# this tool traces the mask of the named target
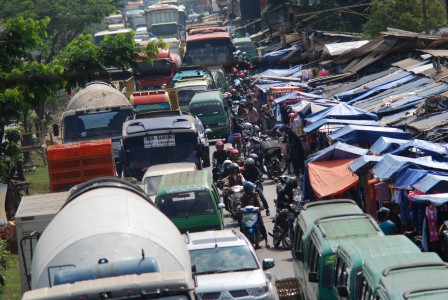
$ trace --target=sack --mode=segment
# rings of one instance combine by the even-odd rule
[[[231,132],[228,137],[227,142],[229,143],[233,142],[233,135]]]

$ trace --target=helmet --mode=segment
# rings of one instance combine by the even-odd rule
[[[249,153],[249,157],[253,159],[254,161],[258,160],[258,155],[254,153],[251,153],[250,155]]]
[[[247,100],[246,99],[242,99],[241,98],[240,103],[247,104]]]
[[[232,93],[236,93],[237,92],[236,89],[232,89],[231,92]]]
[[[253,158],[249,157],[250,158],[246,158],[244,162],[245,167],[247,165],[255,165],[255,160]]]
[[[238,169],[239,171],[239,165],[237,163],[233,163],[230,165],[230,169]]]
[[[240,72],[239,75],[239,76],[243,78],[244,76],[245,78],[245,73],[244,72]]]
[[[236,74],[237,72],[237,70],[234,66],[231,70],[232,73]]]
[[[252,131],[253,129],[253,125],[250,123],[247,122],[243,124],[244,129],[248,131]]]
[[[245,181],[243,185],[243,189],[246,191],[251,191],[255,190],[255,186],[252,182],[248,181]]]
[[[231,160],[225,160],[223,163],[224,168],[226,169],[230,169],[232,162]]]
[[[286,182],[286,186],[285,187],[292,189],[296,189],[298,188],[298,184],[296,180],[297,179],[291,178]]]
[[[238,150],[237,149],[233,149],[230,153],[230,157],[232,160],[236,160],[239,159],[240,155]]]
[[[221,149],[221,151],[224,147],[224,143],[221,141],[217,141],[215,145],[217,149],[219,146]]]

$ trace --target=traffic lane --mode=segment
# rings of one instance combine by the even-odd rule
[[[273,247],[272,237],[268,235],[268,240],[271,247],[267,249],[264,245],[264,241],[260,244],[260,248],[256,250],[257,254],[262,261],[265,258],[274,258],[276,263],[275,267],[269,270],[275,280],[280,279],[292,278],[294,275],[292,261],[291,251],[284,249],[281,245],[278,249]],[[265,178],[263,185],[264,189],[264,194],[268,202],[271,214],[271,216],[267,217],[265,211],[262,211],[262,215],[263,221],[268,232],[272,232],[274,225],[272,222],[275,215],[275,205],[274,200],[276,197],[276,183],[269,179]],[[224,216],[224,223],[226,228],[239,230],[238,223],[231,218],[229,214],[225,211]],[[212,157],[213,152],[216,150],[214,145],[210,145],[210,157]],[[225,148],[231,147],[231,144],[225,144]]]

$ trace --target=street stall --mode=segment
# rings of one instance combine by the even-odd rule
[[[401,139],[409,139],[412,137],[411,133],[405,132],[400,129],[388,127],[370,126],[350,125],[346,125],[346,126],[335,131],[328,135],[328,139],[334,141],[339,141],[344,142],[350,144],[354,144],[365,148],[369,148],[373,144],[381,137],[387,137]]]
[[[369,152],[375,155],[380,155],[385,154],[389,152],[403,144],[407,143],[410,140],[402,139],[398,139],[386,137],[381,137],[377,139],[377,140],[371,147]]]

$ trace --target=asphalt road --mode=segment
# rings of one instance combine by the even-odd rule
[[[264,241],[260,244],[261,248],[256,250],[260,260],[267,258],[274,258],[276,263],[275,267],[269,270],[275,280],[279,280],[294,277],[291,252],[292,251],[284,249],[281,245],[279,248],[273,248],[272,237],[268,236],[269,243],[271,247],[269,248],[264,247]],[[272,220],[275,214],[275,208],[274,199],[276,198],[275,183],[265,177],[264,186],[264,195],[268,201],[271,213],[271,216],[267,217],[264,210],[262,211],[262,215],[264,223],[268,232],[272,232],[273,226]],[[239,228],[237,222],[230,217],[225,210],[224,219],[226,228]],[[210,155],[211,157],[214,150],[215,152],[215,147],[211,145],[210,148]],[[232,144],[226,144],[224,148],[230,147]]]

